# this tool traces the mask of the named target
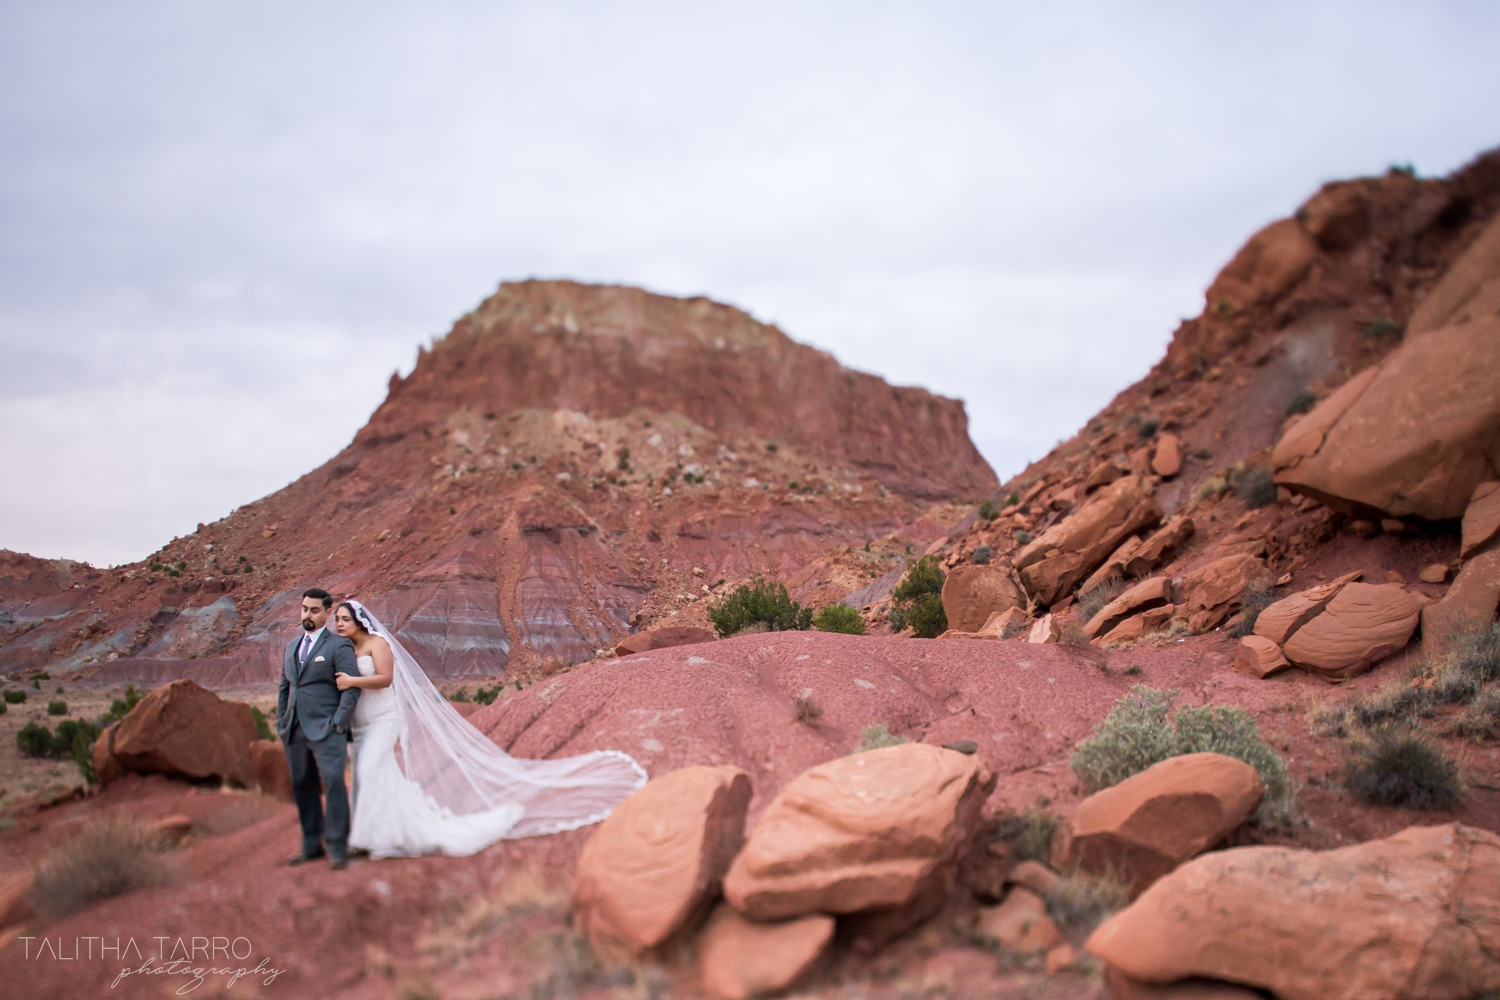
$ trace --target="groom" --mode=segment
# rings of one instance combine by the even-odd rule
[[[288,862],[294,866],[326,855],[335,870],[346,866],[350,811],[344,780],[348,731],[361,688],[352,687],[340,692],[335,681],[336,672],[358,677],[355,652],[349,639],[334,634],[327,626],[332,597],[323,589],[313,588],[304,592],[301,607],[302,632],[285,647],[278,699],[277,729],[285,748],[303,833],[302,853]],[[326,828],[322,799],[325,791],[327,802]]]

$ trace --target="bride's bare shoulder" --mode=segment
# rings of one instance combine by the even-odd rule
[[[392,653],[390,646],[385,638],[377,635],[369,635],[357,650],[358,654],[362,656],[368,655],[373,656],[383,653],[388,655]]]

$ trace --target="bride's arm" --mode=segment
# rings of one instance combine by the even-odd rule
[[[394,659],[389,644],[377,636],[371,644],[371,653],[376,673],[369,676],[354,676],[336,673],[336,681],[340,690],[350,687],[358,687],[364,689],[377,689],[389,687],[393,680]]]

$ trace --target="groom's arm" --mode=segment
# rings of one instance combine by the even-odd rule
[[[276,723],[278,732],[281,731],[287,717],[287,709],[289,698],[290,684],[285,667],[285,650],[284,653],[280,675]]]
[[[344,732],[348,732],[352,717],[361,689],[355,685],[342,691],[332,722]],[[355,677],[360,676],[352,643],[347,640],[342,640],[335,645],[333,652],[334,668],[335,673],[342,673]]]

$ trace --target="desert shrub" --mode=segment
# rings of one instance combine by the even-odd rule
[[[992,559],[994,554],[992,547],[987,544],[981,544],[974,549],[970,557],[974,563],[980,565],[987,565]]]
[[[1130,886],[1113,873],[1091,874],[1078,869],[1063,875],[1046,894],[1045,899],[1049,915],[1060,926],[1090,931],[1107,917],[1128,905],[1131,899]]]
[[[861,732],[861,750],[872,750],[911,742],[909,739],[895,736],[889,732],[888,726],[884,723],[878,723],[864,727]]]
[[[1295,794],[1285,762],[1263,741],[1253,717],[1243,709],[1225,706],[1186,707],[1173,712],[1180,692],[1161,691],[1138,685],[1116,705],[1104,722],[1075,751],[1069,763],[1088,793],[1111,786],[1168,758],[1190,753],[1214,752],[1242,760],[1256,769],[1266,790],[1264,798],[1253,820],[1261,826],[1289,822],[1295,815]]]
[[[1288,824],[1296,817],[1295,790],[1286,764],[1262,738],[1253,716],[1243,709],[1223,706],[1203,706],[1179,709],[1174,719],[1179,753],[1215,752],[1243,761],[1255,768],[1265,789],[1263,800],[1256,813],[1256,822],[1263,826]]]
[[[487,688],[482,686],[477,689],[473,699],[476,704],[483,705],[489,705],[494,703],[498,698],[501,692],[503,685],[499,683]]]
[[[1476,741],[1494,739],[1500,736],[1500,687],[1490,687],[1482,692],[1455,721],[1453,728],[1455,734]]]
[[[822,606],[814,617],[812,623],[814,628],[819,631],[856,635],[864,635],[866,630],[863,618],[857,609],[841,603],[835,603]]]
[[[1221,476],[1213,476],[1199,484],[1195,491],[1195,498],[1201,501],[1217,496],[1229,489],[1229,483]]]
[[[1317,393],[1305,388],[1296,392],[1287,405],[1285,411],[1286,415],[1304,414],[1309,412],[1315,407],[1319,400]]]
[[[24,703],[27,699],[26,691],[18,690],[5,690],[3,697],[4,701],[8,704],[17,704]]]
[[[1061,818],[1044,808],[1031,806],[1023,810],[1003,812],[997,819],[996,835],[1007,844],[1016,860],[1029,860],[1050,863],[1051,843],[1056,830],[1061,822]]]
[[[978,518],[986,522],[994,520],[998,515],[998,511],[993,502],[989,500],[985,500],[978,508]]]
[[[20,752],[25,756],[36,758],[43,758],[51,756],[52,736],[50,729],[33,721],[25,724],[17,733],[17,745]]]
[[[778,582],[767,582],[762,576],[755,576],[750,585],[742,584],[709,608],[708,617],[721,638],[756,625],[763,625],[769,631],[806,630],[812,626],[813,613],[811,609],[792,601],[785,586]]]
[[[1070,759],[1070,765],[1081,781],[1085,790],[1090,793],[1109,787],[1159,762],[1177,754],[1176,734],[1168,719],[1178,696],[1178,691],[1159,691],[1138,685],[1118,703],[1089,739],[1080,745]]]
[[[1146,419],[1138,426],[1138,434],[1143,439],[1149,438],[1156,433],[1160,426],[1160,421],[1153,419]]]
[[[1029,544],[1032,540],[1032,535],[1024,529],[1016,529],[1013,533],[1014,540],[1019,544],[1024,545]]]
[[[1012,490],[1005,500],[1005,506],[1009,507],[1019,504],[1021,496],[1019,490]]]
[[[1257,588],[1243,592],[1241,596],[1244,616],[1228,633],[1235,638],[1243,638],[1252,634],[1260,613],[1276,601],[1273,590]]]
[[[276,738],[266,715],[259,707],[251,706],[251,712],[256,726],[258,738],[262,740],[272,740]]]
[[[1362,331],[1365,337],[1378,340],[1394,334],[1398,335],[1402,333],[1403,329],[1402,325],[1386,317],[1382,317],[1365,324]]]
[[[141,693],[132,684],[126,686],[123,698],[113,700],[110,711],[111,721],[120,721],[141,701]]]
[[[811,723],[823,714],[822,709],[813,698],[812,688],[806,688],[793,697],[794,716],[799,723]]]
[[[1252,468],[1233,478],[1232,487],[1235,494],[1247,507],[1252,509],[1262,507],[1276,501],[1277,489],[1270,470],[1263,468]]]
[[[1119,573],[1111,573],[1098,585],[1079,595],[1078,600],[1081,616],[1084,622],[1089,621],[1125,590],[1125,582]]]
[[[46,713],[51,716],[64,716],[68,714],[68,707],[66,701],[61,699],[50,700],[46,708]]]
[[[1436,744],[1418,732],[1401,727],[1382,727],[1371,732],[1368,738],[1357,742],[1352,746],[1345,767],[1345,785],[1354,796],[1373,804],[1409,807],[1426,810],[1440,810],[1450,808],[1460,797],[1459,769]]]
[[[936,558],[930,555],[909,563],[907,574],[892,592],[893,628],[896,623],[895,612],[900,612],[901,629],[910,626],[918,638],[934,638],[946,630],[948,625],[941,598],[944,576]]]
[[[57,920],[107,899],[141,889],[164,885],[173,880],[173,868],[163,853],[163,844],[147,825],[137,820],[123,817],[110,817],[90,823],[69,840],[53,848],[37,864],[34,872],[33,899],[38,914],[45,920]]]
[[[4,715],[9,711],[8,707],[4,701],[0,699],[0,715]]]

